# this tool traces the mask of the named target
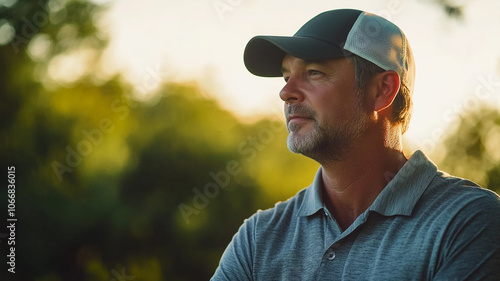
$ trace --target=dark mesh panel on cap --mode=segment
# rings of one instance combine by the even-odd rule
[[[342,47],[354,23],[362,11],[347,9],[342,9],[340,10],[334,10],[321,13],[302,26],[294,36],[301,36],[314,38],[322,40],[334,45]]]

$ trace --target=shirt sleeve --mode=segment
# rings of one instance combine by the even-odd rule
[[[437,272],[433,279],[434,281],[449,280],[500,280],[500,202],[496,196],[485,196],[476,199],[465,205],[455,216],[449,227],[447,238],[443,246],[443,254],[440,260]]]
[[[219,265],[210,281],[219,281],[226,280],[234,281],[253,280],[253,261],[254,243],[255,215],[245,221],[238,231],[233,237],[232,240],[225,250],[220,260]]]

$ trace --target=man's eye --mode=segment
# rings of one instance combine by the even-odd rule
[[[315,70],[309,70],[308,73],[309,71],[309,75],[318,75],[322,74],[322,72]]]

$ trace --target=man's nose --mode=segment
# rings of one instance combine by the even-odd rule
[[[290,103],[299,102],[303,100],[304,96],[300,86],[300,79],[296,77],[289,77],[289,78],[286,83],[286,84],[281,90],[279,94],[281,99],[286,103]]]

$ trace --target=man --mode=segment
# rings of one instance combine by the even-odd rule
[[[290,150],[316,160],[321,166],[312,184],[287,201],[276,204],[274,208],[258,212],[244,222],[225,251],[212,280],[500,280],[500,202],[497,194],[481,188],[470,181],[450,176],[442,172],[419,150],[407,159],[403,153],[401,138],[409,124],[414,77],[414,64],[411,48],[403,32],[392,23],[378,16],[357,10],[342,9],[322,13],[305,24],[293,37],[259,36],[253,38],[246,47],[244,57],[246,67],[253,74],[266,77],[282,76],[286,82],[279,95],[284,103],[288,132],[288,146]]]

